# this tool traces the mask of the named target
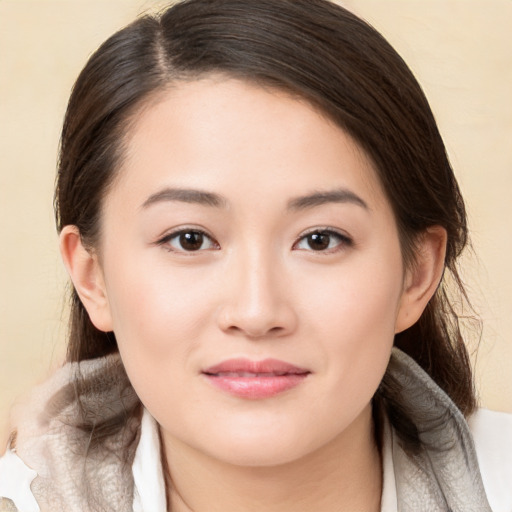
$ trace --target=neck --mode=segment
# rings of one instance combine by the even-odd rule
[[[241,510],[252,512],[264,510],[268,512],[283,511],[301,512],[319,510],[327,512],[358,511],[379,512],[382,486],[382,474],[380,457],[374,438],[371,408],[367,407],[359,417],[343,432],[325,446],[293,462],[271,467],[255,467],[237,466],[214,459],[162,434],[170,476],[168,480],[169,509],[173,512],[237,512]]]

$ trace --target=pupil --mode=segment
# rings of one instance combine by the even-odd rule
[[[330,240],[330,235],[323,233],[313,233],[308,236],[308,243],[311,249],[318,251],[328,248]]]
[[[196,232],[187,232],[189,233],[184,233],[180,235],[180,243],[183,248],[190,251],[194,251],[200,249],[203,243],[203,234]]]

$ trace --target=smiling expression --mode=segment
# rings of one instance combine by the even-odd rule
[[[290,462],[351,434],[353,424],[371,429],[370,401],[386,369],[404,289],[404,269],[395,219],[372,165],[353,139],[307,103],[281,92],[232,79],[213,77],[176,85],[140,111],[128,134],[125,157],[117,178],[104,203],[99,251],[107,305],[101,320],[91,317],[100,328],[114,331],[129,378],[145,406],[160,424],[167,444],[180,443],[209,456],[235,464],[262,465]]]

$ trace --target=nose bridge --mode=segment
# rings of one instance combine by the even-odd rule
[[[267,251],[257,250],[246,250],[247,254],[241,261],[241,267],[239,272],[241,289],[240,288],[242,302],[246,302],[246,305],[262,311],[266,309],[270,310],[273,302],[278,302],[276,295],[278,295],[278,283],[276,278],[273,274],[277,268],[276,260],[271,258]]]
[[[282,334],[291,330],[295,324],[292,305],[287,298],[282,289],[280,266],[277,258],[268,247],[260,248],[247,245],[238,252],[232,263],[231,270],[232,284],[229,295],[223,305],[222,320],[222,328],[243,333],[251,337],[260,337],[271,334]]]

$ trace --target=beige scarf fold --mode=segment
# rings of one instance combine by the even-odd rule
[[[132,465],[140,433],[140,412],[139,401],[128,380],[119,356],[113,355],[99,359],[67,364],[48,381],[36,389],[18,422],[15,451],[27,465],[38,472],[38,476],[32,483],[31,488],[42,512],[128,512],[132,510],[133,496]],[[100,437],[91,444],[91,431]]]

